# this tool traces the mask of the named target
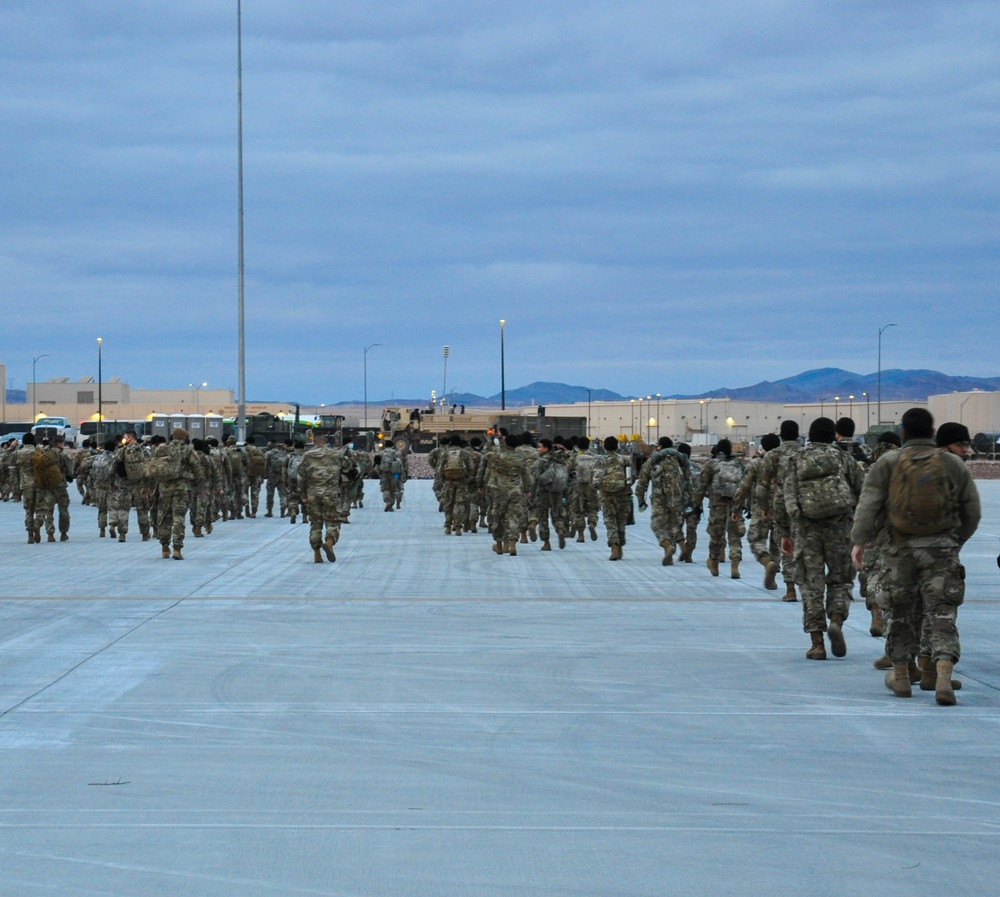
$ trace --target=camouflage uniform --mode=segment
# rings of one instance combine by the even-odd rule
[[[407,477],[407,457],[392,446],[386,446],[381,453],[381,459],[379,467],[381,491],[386,511],[391,511],[401,506],[404,488]]]
[[[341,519],[345,522],[349,522],[350,511],[352,506],[352,497],[357,484],[360,480],[360,469],[356,453],[348,446],[337,449],[343,460],[339,505]]]
[[[232,470],[228,455],[223,448],[217,445],[214,439],[210,442],[211,447],[209,455],[213,471],[211,509],[211,519],[213,523],[220,518],[224,522],[230,518],[229,510],[232,500]]]
[[[462,446],[451,445],[442,449],[438,459],[436,473],[441,479],[441,485],[437,494],[445,515],[445,534],[461,535],[463,530],[468,528],[468,518],[470,487],[474,482],[475,466],[470,449]]]
[[[24,511],[25,528],[31,542],[40,541],[37,536],[44,522],[43,512],[38,508],[38,494],[43,490],[36,490],[32,460],[36,449],[34,445],[28,444],[19,448],[15,455],[19,476],[21,497]]]
[[[776,448],[767,452],[761,464],[755,489],[755,499],[760,509],[762,518],[771,521],[773,539],[780,544],[781,539],[791,536],[780,522],[775,519],[774,509],[783,505],[782,486],[785,470],[791,457],[802,448],[796,440],[785,440]],[[793,558],[781,552],[780,559],[782,576],[789,592],[794,593],[794,586],[797,581],[797,564]]]
[[[528,464],[523,454],[517,449],[504,444],[490,454],[489,469],[489,481],[492,498],[490,529],[495,541],[494,550],[500,553],[516,554],[516,545],[524,517],[524,502],[530,487]]]
[[[569,470],[567,465],[569,458],[568,452],[562,447],[554,446],[550,451],[538,455],[531,466],[531,493],[538,523],[538,534],[545,544],[549,544],[551,535],[549,524],[550,517],[558,538],[560,548],[565,547],[565,539],[569,531]],[[546,472],[555,465],[561,465],[565,470],[565,490],[547,488],[544,484],[547,476],[552,476],[551,472]]]
[[[537,540],[538,511],[535,499],[530,490],[522,502],[522,516],[520,526],[520,542],[528,542],[527,534],[530,530],[532,542]],[[521,444],[516,450],[524,460],[529,474],[529,482],[532,465],[537,458],[537,450],[525,436]]]
[[[244,448],[244,452],[247,468],[247,487],[249,491],[248,516],[252,518],[256,517],[259,505],[260,493],[266,467],[266,460],[263,452],[259,447],[249,444]],[[254,475],[250,474],[251,466],[256,470],[263,470],[264,473]]]
[[[702,468],[696,493],[692,502],[695,508],[700,510],[706,494],[709,499],[709,516],[707,528],[709,539],[709,559],[721,564],[725,559],[727,541],[729,550],[729,558],[732,564],[737,565],[742,561],[742,538],[746,532],[742,517],[732,520],[734,504],[733,497],[722,494],[719,490],[721,464],[731,460],[713,456]]]
[[[131,480],[120,475],[125,463],[125,445],[115,451],[113,458],[111,479],[108,485],[108,505],[110,526],[116,530],[120,541],[124,541],[128,531],[130,511],[135,508],[137,521],[143,540],[148,540],[150,529],[149,504],[148,495],[151,484],[143,480]]]
[[[689,501],[685,469],[687,458],[673,448],[655,451],[641,468],[635,487],[635,493],[641,511],[646,507],[646,491],[650,490],[649,502],[651,509],[650,525],[657,542],[666,549],[668,543],[672,556],[673,548],[681,543],[683,536],[683,512]]]
[[[101,537],[104,537],[108,522],[108,511],[109,489],[112,472],[113,457],[111,452],[103,448],[95,452],[86,468],[86,472],[88,483],[88,492],[91,496],[91,502],[98,510],[98,525]]]
[[[54,489],[58,515],[58,528],[60,535],[60,541],[67,541],[70,527],[70,500],[68,484],[73,482],[75,470],[74,460],[64,450],[61,443],[57,443],[55,448],[59,453],[59,461],[64,481]]]
[[[593,479],[595,488],[600,496],[604,521],[607,533],[607,545],[620,548],[626,544],[626,530],[631,502],[631,493],[629,483],[628,462],[615,448],[599,458],[594,468]],[[604,485],[609,469],[612,465],[620,465],[625,468],[626,487],[621,490],[604,489]]]
[[[266,491],[266,516],[273,517],[275,491],[277,492],[279,501],[279,513],[282,518],[287,515],[287,505],[286,488],[282,476],[287,452],[284,447],[276,445],[265,453],[265,473],[267,482]]]
[[[216,483],[216,472],[209,454],[196,448],[193,452],[193,459],[199,470],[199,476],[192,487],[190,506],[190,518],[193,536],[200,538],[206,532],[212,532],[212,517],[213,493]]]
[[[600,500],[593,483],[593,471],[599,457],[592,449],[571,454],[568,463],[571,475],[570,502],[570,532],[577,532],[577,541],[583,541],[584,530],[589,528],[592,540],[596,540],[597,536],[596,530],[600,509]]]
[[[848,618],[852,599],[851,548],[850,535],[853,518],[853,507],[861,493],[863,476],[860,466],[851,457],[831,444],[813,443],[789,460],[783,480],[783,507],[773,508],[775,525],[789,532],[794,545],[794,557],[798,565],[797,583],[800,587],[803,606],[803,630],[808,633],[827,632],[827,621],[839,616],[841,623]],[[804,481],[801,473],[804,463],[818,457],[829,458],[837,468],[836,477],[845,483],[850,495],[850,508],[839,514],[821,519],[811,519],[803,510]]]
[[[348,467],[353,463],[332,446],[324,444],[305,451],[297,471],[297,485],[308,511],[310,546],[317,552],[324,544],[329,549],[328,558],[333,561],[332,549],[339,539],[341,525],[344,520],[341,509],[341,494]],[[324,540],[324,526],[327,534]]]
[[[687,483],[688,503],[683,512],[685,536],[683,542],[683,550],[679,560],[691,563],[693,559],[693,553],[698,543],[698,528],[701,518],[701,508],[693,506],[693,498],[697,491],[701,473],[701,465],[690,457],[686,475]]]
[[[865,480],[851,535],[852,544],[863,546],[875,543],[880,550],[882,573],[877,596],[886,611],[886,654],[895,663],[907,662],[917,651],[920,637],[919,618],[922,610],[929,624],[927,654],[933,661],[946,660],[957,662],[961,654],[956,611],[964,599],[965,571],[959,560],[959,550],[977,529],[981,514],[978,492],[965,464],[954,455],[943,455],[952,497],[951,519],[943,531],[934,535],[910,536],[894,531],[885,518],[890,483],[895,469],[908,450],[937,448],[931,439],[913,439],[906,442],[902,450],[888,452],[872,466]]]
[[[248,485],[246,456],[242,448],[236,445],[235,440],[231,436],[226,445],[225,452],[230,462],[231,474],[231,498],[229,506],[230,516],[236,519],[244,519],[244,509],[248,507]]]
[[[166,552],[172,541],[175,558],[180,559],[180,551],[184,544],[186,516],[188,512],[192,487],[197,485],[201,474],[200,466],[194,457],[194,450],[187,442],[173,439],[164,446],[159,446],[153,457],[163,449],[173,458],[179,473],[176,477],[161,478],[158,482],[158,500],[156,534],[166,557]]]

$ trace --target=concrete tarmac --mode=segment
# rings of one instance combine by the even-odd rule
[[[918,688],[910,700],[894,698],[870,663],[882,652],[860,600],[846,625],[847,658],[808,662],[800,608],[763,589],[759,565],[743,562],[743,579],[712,578],[704,566],[708,538],[702,532],[695,564],[663,568],[645,513],[629,531],[624,561],[610,564],[604,538],[545,553],[528,543],[515,558],[493,555],[487,533],[446,536],[428,482],[409,482],[402,510],[385,514],[375,489],[344,529],[335,564],[313,564],[305,526],[276,518],[226,522],[206,539],[187,538],[184,562],[160,559],[157,542],[140,543],[134,520],[125,545],[97,537],[95,510],[74,504],[70,542],[27,546],[20,507],[0,503],[0,895],[183,895],[193,897],[560,895],[759,895],[988,894],[996,883],[1000,842],[1000,569],[1000,482],[979,482],[985,521],[964,551],[969,591],[959,617],[963,646],[957,707],[942,708]]]

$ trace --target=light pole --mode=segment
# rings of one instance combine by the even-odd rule
[[[587,427],[587,435],[589,439],[591,430],[590,424],[591,416],[591,404],[592,390],[589,388],[587,388],[588,398],[588,404]]]
[[[363,357],[363,372],[364,382],[363,386],[364,396],[364,420],[363,427],[368,428],[368,421],[367,416],[368,412],[367,389],[367,354],[370,349],[383,344],[376,343],[368,345],[364,348]]]
[[[32,363],[32,426],[34,425],[36,418],[36,362],[42,358],[51,357],[47,352],[33,358]]]
[[[657,442],[659,441],[660,435],[660,406],[661,394],[655,394],[656,398],[656,418]]]
[[[98,420],[97,425],[98,447],[103,448],[103,413],[102,390],[102,338],[97,338],[98,348]]]
[[[501,372],[501,411],[505,410],[505,370],[504,347],[504,337],[505,319],[500,319],[500,350]]]
[[[835,405],[835,420],[839,418],[839,403],[840,399],[839,395],[834,397]]]
[[[243,124],[242,101],[242,57],[241,34],[241,0],[237,0],[237,79],[238,151],[238,364],[239,398],[237,412],[237,440],[245,443],[246,433],[245,331],[244,324],[244,218],[243,195]]]
[[[882,333],[887,329],[898,325],[894,323],[890,323],[881,327],[878,332],[878,362],[877,385],[877,423],[880,427],[882,422],[881,413],[881,351]]]
[[[862,396],[866,399],[866,432],[870,427],[870,395],[866,392],[862,392]]]
[[[200,389],[208,386],[207,382],[203,382],[200,384],[189,384],[189,388],[193,389],[196,405],[196,413],[200,413]]]
[[[443,365],[443,378],[442,401],[446,401],[447,397],[447,390],[446,386],[447,378],[447,361],[450,354],[450,347],[446,345],[442,347]]]
[[[964,405],[974,396],[970,395],[960,403],[960,423],[964,425]]]
[[[630,425],[630,436],[634,436],[635,430],[635,399],[630,399],[631,418]]]
[[[853,407],[854,395],[849,395],[849,416],[853,423]]]

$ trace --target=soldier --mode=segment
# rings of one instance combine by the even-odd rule
[[[75,473],[75,462],[65,451],[65,436],[57,435],[53,441],[54,449],[58,452],[60,470],[62,474],[61,482],[55,487],[55,497],[58,514],[57,523],[61,541],[68,541],[70,525],[70,499],[68,485],[73,482]]]
[[[301,440],[295,440],[290,451],[285,459],[284,480],[288,505],[290,524],[295,524],[301,509],[303,522],[307,522],[307,510],[302,502],[298,482],[298,469],[305,452],[305,443]]]
[[[538,511],[534,497],[529,491],[522,505],[522,515],[519,540],[521,544],[526,544],[529,540],[533,542],[537,541]],[[518,436],[519,442],[518,451],[524,459],[530,476],[531,467],[537,458],[537,451],[534,434],[526,430]]]
[[[438,469],[438,461],[442,454],[446,451],[450,444],[450,437],[443,435],[427,455],[427,461],[430,468],[434,475],[432,488],[435,496],[438,500],[439,504],[439,512],[444,513],[445,509],[442,502],[441,492],[443,488],[442,478]]]
[[[191,440],[193,451],[193,459],[201,471],[192,488],[190,507],[190,520],[192,527],[192,535],[197,538],[201,538],[212,531],[212,510],[213,494],[217,481],[216,468],[212,461],[208,441],[198,438]]]
[[[88,493],[87,473],[93,456],[92,444],[89,438],[82,443],[81,450],[77,452],[74,461],[73,475],[76,482],[77,489],[83,505],[92,505],[91,497]]]
[[[977,529],[981,513],[976,485],[961,459],[947,452],[939,452],[934,440],[933,418],[925,408],[911,408],[902,417],[903,448],[887,453],[872,466],[865,480],[851,535],[855,568],[862,567],[867,547],[877,543],[881,550],[885,600],[888,606],[886,648],[894,667],[885,677],[887,687],[898,697],[912,696],[908,665],[920,638],[916,622],[921,610],[929,621],[930,656],[936,672],[935,699],[939,705],[954,705],[956,701],[952,679],[953,668],[961,656],[956,610],[965,597],[964,569],[959,560],[959,550]]]
[[[248,493],[247,460],[242,446],[237,444],[235,437],[230,436],[226,441],[225,452],[229,460],[231,471],[231,493],[230,516],[235,519],[244,519],[244,510],[248,505]]]
[[[701,472],[701,465],[691,457],[691,448],[689,444],[681,442],[676,447],[678,452],[688,458],[688,464],[686,470],[686,491],[688,495],[688,501],[683,513],[684,536],[682,550],[677,561],[685,563],[693,563],[693,552],[697,544],[697,528],[701,518],[701,509],[693,506],[693,498],[697,491]]]
[[[404,487],[407,477],[407,461],[406,456],[391,445],[387,445],[381,450],[379,465],[380,484],[383,500],[385,504],[384,511],[389,512],[401,507]]]
[[[713,576],[719,576],[719,564],[725,561],[726,546],[728,542],[732,579],[740,579],[739,566],[742,556],[742,540],[745,530],[741,514],[733,518],[733,500],[743,476],[743,461],[732,454],[732,447],[729,439],[720,439],[713,450],[711,459],[707,462],[701,472],[698,486],[692,504],[700,513],[706,494],[709,499],[709,519],[707,529],[709,540],[709,555],[706,565]]]
[[[350,512],[352,505],[352,499],[356,485],[360,480],[360,466],[358,462],[357,453],[353,452],[352,444],[347,444],[338,450],[343,459],[343,467],[339,503],[340,516],[343,523],[349,523]]]
[[[21,501],[19,474],[16,458],[16,453],[19,447],[15,438],[10,438],[0,446],[0,477],[3,483],[2,497],[3,501],[13,500],[17,502]]]
[[[221,519],[224,523],[229,519],[232,500],[232,470],[228,455],[215,437],[211,437],[207,440],[209,448],[209,458],[212,463],[213,475],[212,486],[211,513],[205,525],[205,532],[211,533],[214,522]]]
[[[484,494],[478,487],[478,475],[480,467],[484,463],[483,440],[478,437],[473,437],[470,441],[470,454],[473,464],[473,474],[467,488],[468,500],[467,518],[469,522],[468,531],[472,533],[477,533],[477,525],[485,526],[486,503]]]
[[[543,542],[541,551],[551,551],[550,531],[549,518],[557,536],[559,548],[564,550],[569,529],[569,514],[568,499],[570,480],[568,464],[569,456],[564,446],[555,444],[553,440],[544,438],[539,441],[536,459],[531,466],[531,493],[538,520],[538,532]]]
[[[341,493],[349,460],[328,443],[326,434],[315,434],[313,448],[303,453],[296,472],[297,485],[308,513],[310,526],[309,539],[315,563],[323,563],[322,551],[330,562],[336,561],[334,547],[339,539],[341,524],[343,520],[341,513]],[[324,525],[327,532],[324,539]]]
[[[261,488],[266,471],[266,461],[264,453],[260,448],[248,442],[244,448],[246,463],[247,486],[249,491],[248,517],[256,518],[259,505],[260,494]]]
[[[747,537],[748,543],[755,558],[765,569],[763,585],[768,590],[777,590],[776,574],[780,571],[780,565],[776,558],[780,557],[780,548],[774,536],[771,517],[765,517],[757,495],[757,484],[760,470],[767,453],[780,446],[780,437],[772,433],[767,433],[761,439],[761,452],[746,465],[744,475],[733,501],[733,515],[749,517],[750,521]]]
[[[494,540],[493,549],[498,555],[506,553],[513,557],[517,554],[518,537],[524,516],[524,503],[531,486],[527,461],[519,450],[521,441],[515,435],[508,435],[501,446],[491,454],[489,465],[489,486],[492,497],[490,527]]]
[[[109,489],[108,505],[111,527],[117,530],[118,542],[126,542],[131,508],[135,507],[137,521],[143,541],[150,540],[150,527],[148,493],[150,486],[145,477],[146,454],[143,446],[135,440],[134,433],[128,432],[122,439],[122,445],[114,451]]]
[[[835,425],[831,419],[820,417],[813,421],[809,430],[810,444],[790,457],[783,483],[783,505],[774,509],[774,519],[789,535],[782,538],[782,552],[795,557],[801,576],[799,581],[803,605],[803,629],[812,639],[806,658],[816,660],[826,659],[823,633],[828,632],[832,652],[835,657],[843,657],[846,653],[843,625],[849,614],[853,581],[850,564],[850,536],[854,510],[863,482],[861,467],[847,454],[834,447]]]
[[[460,535],[468,526],[469,494],[470,486],[473,482],[475,468],[471,453],[460,436],[456,434],[450,440],[448,447],[439,454],[436,472],[441,481],[441,486],[437,494],[439,506],[443,508],[445,516],[444,534]]]
[[[864,445],[856,442],[854,438],[856,429],[855,421],[849,417],[841,417],[836,422],[836,430],[835,443],[836,447],[850,454],[853,459],[864,467],[870,463],[870,457]]]
[[[36,488],[33,459],[37,451],[34,434],[26,433],[22,439],[22,444],[16,454],[16,461],[19,473],[21,498],[23,503],[25,526],[29,544],[41,542],[40,530],[45,520],[37,507],[37,494],[40,490]]]
[[[292,447],[289,440],[284,446],[273,442],[265,454],[265,475],[267,480],[266,495],[266,510],[265,517],[273,517],[275,492],[278,494],[280,518],[284,518],[287,514],[287,505],[286,488],[283,482],[282,477],[287,451]]]
[[[594,468],[593,477],[594,486],[601,498],[602,510],[607,533],[607,543],[611,549],[609,560],[614,561],[622,559],[624,546],[626,542],[626,528],[631,500],[628,466],[628,461],[618,452],[618,439],[613,436],[607,436],[604,441],[605,454],[599,458]]]
[[[188,433],[180,427],[173,431],[170,442],[155,449],[149,465],[149,474],[157,479],[159,493],[157,527],[157,537],[161,545],[161,557],[181,560],[185,533],[185,520],[187,515],[192,487],[197,485],[201,472],[200,466],[194,457],[194,451],[188,441]]]
[[[789,535],[774,518],[773,509],[782,503],[781,490],[784,469],[789,462],[789,456],[802,449],[798,442],[799,426],[795,420],[783,420],[780,426],[779,433],[781,444],[766,455],[758,475],[757,489],[758,493],[755,497],[761,509],[763,519],[772,521],[773,535],[780,546],[782,538]],[[782,600],[788,602],[797,602],[795,586],[796,580],[796,566],[792,558],[782,553],[780,562],[786,590]]]
[[[589,528],[590,538],[596,542],[597,536],[596,526],[600,509],[600,501],[593,484],[593,472],[598,456],[591,448],[590,439],[585,436],[579,438],[576,443],[576,450],[570,454],[568,462],[570,473],[570,532],[575,533],[577,542],[585,542],[585,533]]]
[[[659,545],[664,551],[662,566],[673,565],[675,548],[682,541],[683,512],[689,501],[686,474],[682,466],[686,466],[688,458],[673,448],[672,440],[668,437],[660,437],[657,449],[642,466],[634,488],[640,511],[645,511],[649,506],[646,501],[646,493],[649,488],[652,507],[650,526]]]

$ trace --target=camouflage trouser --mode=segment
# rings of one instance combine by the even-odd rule
[[[300,513],[306,519],[306,510],[298,489],[297,480],[292,480],[287,487],[287,509],[290,517],[297,517]]]
[[[524,514],[524,498],[519,490],[513,490],[507,491],[495,489],[492,493],[492,501],[490,521],[490,531],[495,541],[502,544],[518,539]]]
[[[602,492],[601,496],[603,516],[607,534],[607,545],[612,546],[617,545],[624,546],[626,542],[626,530],[631,504],[631,493],[628,489],[618,492]]]
[[[287,510],[286,487],[278,480],[269,478],[267,481],[266,492],[266,513],[273,513],[274,507],[274,498],[276,490],[279,498],[279,513],[283,516]]]
[[[866,609],[871,610],[877,606],[887,612],[888,600],[880,596],[884,589],[882,560],[881,551],[877,546],[865,550],[863,567],[858,577],[862,584],[862,594],[865,598]]]
[[[57,502],[57,497],[55,491],[50,489],[41,489],[36,487],[34,491],[34,509],[35,527],[40,528],[43,524],[47,534],[53,535],[55,531],[54,513]]]
[[[380,476],[380,484],[383,500],[387,506],[398,504],[402,501],[405,480],[399,475],[395,475],[391,473],[387,473]]]
[[[58,529],[61,534],[68,534],[70,526],[70,499],[68,485],[63,483],[54,490],[56,498],[56,503],[58,511]]]
[[[732,506],[731,500],[716,498],[711,500],[707,530],[710,542],[709,549],[709,557],[721,563],[725,560],[726,544],[728,540],[730,562],[738,562],[742,560],[742,538],[745,532],[745,527],[741,517],[738,521],[731,520]]]
[[[540,490],[535,495],[535,506],[538,518],[538,533],[543,541],[550,541],[550,534],[549,520],[551,516],[552,526],[558,535],[565,537],[569,531],[569,507],[566,494]]]
[[[243,516],[244,511],[248,506],[248,482],[246,478],[242,476],[238,476],[234,474],[232,486],[232,499],[230,507],[231,516],[236,517]]]
[[[341,496],[339,490],[327,492],[310,492],[308,499],[304,504],[308,511],[309,523],[309,539],[310,545],[314,550],[320,548],[324,540],[324,526],[327,538],[332,537],[334,545],[339,540],[340,530],[343,519],[341,512]]]
[[[203,528],[207,523],[212,521],[212,487],[210,483],[204,482],[191,489],[190,512],[190,521],[193,527]]]
[[[759,516],[752,516],[747,532],[747,542],[755,559],[759,562],[763,563],[765,557],[775,561],[779,560],[781,556],[780,549],[774,535],[770,520]]]
[[[439,500],[443,506],[445,517],[445,527],[459,527],[466,528],[468,524],[469,496],[469,484],[465,479],[455,480],[443,479]]]
[[[698,525],[702,516],[696,511],[692,511],[683,515],[685,535],[683,543],[684,547],[684,552],[688,557],[692,556],[698,540]]]
[[[247,485],[249,492],[249,513],[256,515],[259,505],[260,494],[263,478],[259,476],[250,476],[247,481]]]
[[[570,502],[571,506],[571,518],[570,523],[571,531],[579,532],[589,526],[596,527],[599,518],[600,502],[596,489],[591,485],[577,485],[572,490]]]
[[[658,544],[667,539],[674,546],[678,545],[683,539],[683,522],[682,509],[676,504],[671,503],[662,496],[654,493],[650,498],[651,515],[650,520],[650,527]]]
[[[942,659],[958,662],[960,656],[960,644],[957,626],[957,610],[964,600],[965,588],[965,570],[959,561],[958,549],[954,547],[913,548],[903,545],[885,545],[882,550],[881,584],[877,597],[886,613],[886,653],[895,663],[907,660],[918,652],[936,661]]]
[[[486,497],[483,492],[474,485],[470,485],[468,492],[467,518],[470,522],[470,527],[476,526],[478,522],[487,511],[487,502]]]
[[[137,520],[140,531],[144,534],[149,532],[150,524],[147,501],[143,494],[143,489],[139,485],[128,483],[119,486],[109,491],[108,504],[110,526],[117,528],[118,534],[124,534],[128,532],[130,510],[135,507]]]
[[[26,531],[30,533],[36,529],[40,529],[44,522],[42,518],[36,514],[36,494],[41,490],[36,490],[33,486],[22,488],[21,496],[24,512],[25,527]]]
[[[190,500],[190,485],[186,480],[161,482],[159,486],[158,512],[156,534],[162,547],[168,547],[172,541],[174,548],[180,549],[183,545],[185,533],[185,522]]]
[[[93,486],[90,490],[93,502],[98,511],[98,518],[97,520],[99,529],[104,530],[108,524],[108,501],[109,497],[108,490],[105,486]]]
[[[828,618],[839,614],[845,621],[849,614],[852,597],[851,551],[850,532],[852,522],[850,516],[841,516],[819,521],[804,521],[794,536],[797,568],[796,582],[800,587],[803,615],[803,628],[805,632],[826,632]]]

